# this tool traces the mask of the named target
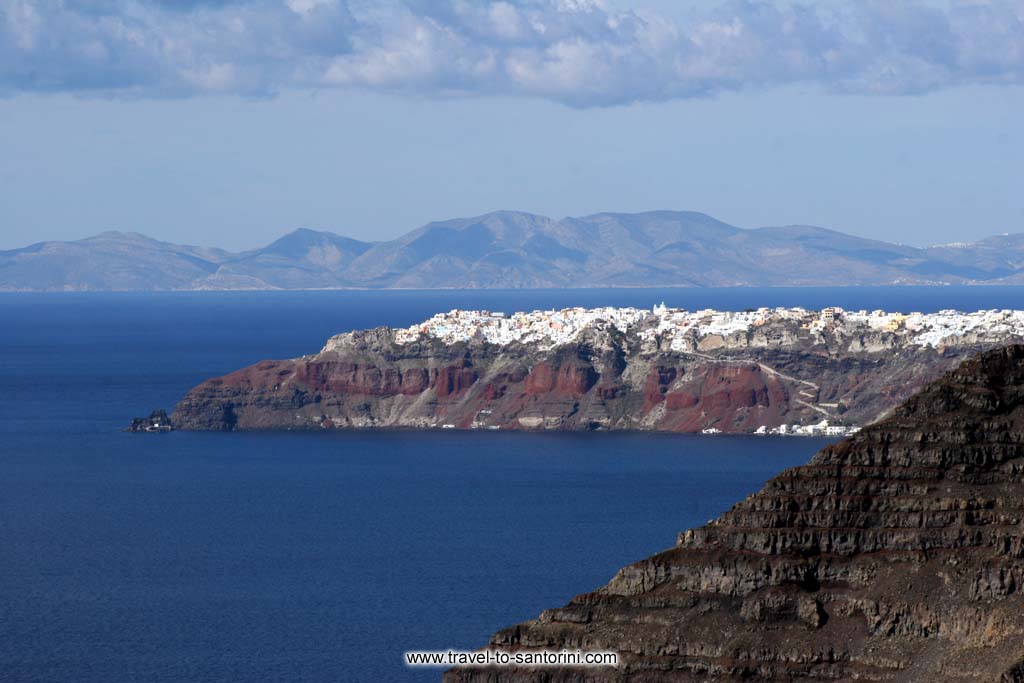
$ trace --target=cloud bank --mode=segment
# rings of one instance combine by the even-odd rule
[[[32,92],[63,92],[119,97],[183,97],[214,93],[269,96],[286,89],[352,88],[440,96],[464,94],[540,97],[580,107],[678,99],[743,88],[811,84],[833,92],[915,94],[963,84],[1024,84],[1024,0],[957,0],[942,8],[912,0],[848,0],[814,4],[729,0],[712,9],[673,19],[652,10],[617,8],[602,0],[392,0],[386,3],[351,0],[0,0],[0,96]]]

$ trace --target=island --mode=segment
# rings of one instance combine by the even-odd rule
[[[211,430],[400,428],[510,430],[642,430],[698,433],[847,435],[882,417],[924,385],[978,352],[1024,340],[1024,311],[1000,310],[937,313],[763,308],[735,311],[673,309],[662,304],[650,308],[580,308],[512,313],[454,310],[402,329],[381,328],[343,333],[328,340],[320,352],[291,360],[268,360],[201,383],[179,401],[169,420],[176,429]]]
[[[676,546],[620,570],[605,587],[577,596],[568,605],[543,612],[538,619],[496,633],[490,646],[504,651],[617,652],[619,667],[459,668],[446,672],[445,683],[619,683],[628,682],[695,683],[825,681],[884,681],[892,683],[1012,683],[1024,680],[1024,411],[1024,346],[1017,345],[979,355],[919,392],[887,418],[818,453],[808,464],[784,472],[708,525],[680,533]]]
[[[171,420],[164,410],[160,409],[154,411],[147,417],[138,417],[134,418],[129,426],[124,431],[132,432],[163,433],[173,431],[173,425]]]

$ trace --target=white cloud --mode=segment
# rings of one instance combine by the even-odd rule
[[[287,6],[294,12],[298,14],[307,14],[321,6],[335,4],[335,0],[286,0]]]
[[[598,0],[393,0],[389,3],[351,4],[347,0],[0,0],[0,92],[65,91],[120,96],[186,96],[214,92],[266,95],[286,88],[361,88],[433,95],[464,93],[543,97],[580,107],[679,98],[731,89],[806,83],[834,91],[891,94],[919,93],[960,84],[1019,84],[1024,82],[1024,0],[956,1],[944,8],[916,0],[839,0],[830,3],[800,4],[754,0],[727,0],[711,10],[673,18],[645,9],[618,9]]]

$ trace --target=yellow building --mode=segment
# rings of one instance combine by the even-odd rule
[[[898,330],[903,326],[906,316],[902,314],[898,313],[890,316],[888,321],[884,328],[885,331],[894,332]]]

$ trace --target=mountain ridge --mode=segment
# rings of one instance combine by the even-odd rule
[[[699,212],[659,210],[636,213],[608,212],[557,219],[520,211],[500,210],[478,216],[433,221],[392,240],[366,242],[332,232],[299,228],[260,248],[233,253],[216,247],[173,244],[135,232],[108,231],[75,241],[46,241],[0,252],[0,291],[53,291],[259,289],[367,289],[771,286],[919,284],[1024,284],[1024,234],[995,235],[972,243],[920,248],[859,237],[818,226],[798,225],[740,228]]]

